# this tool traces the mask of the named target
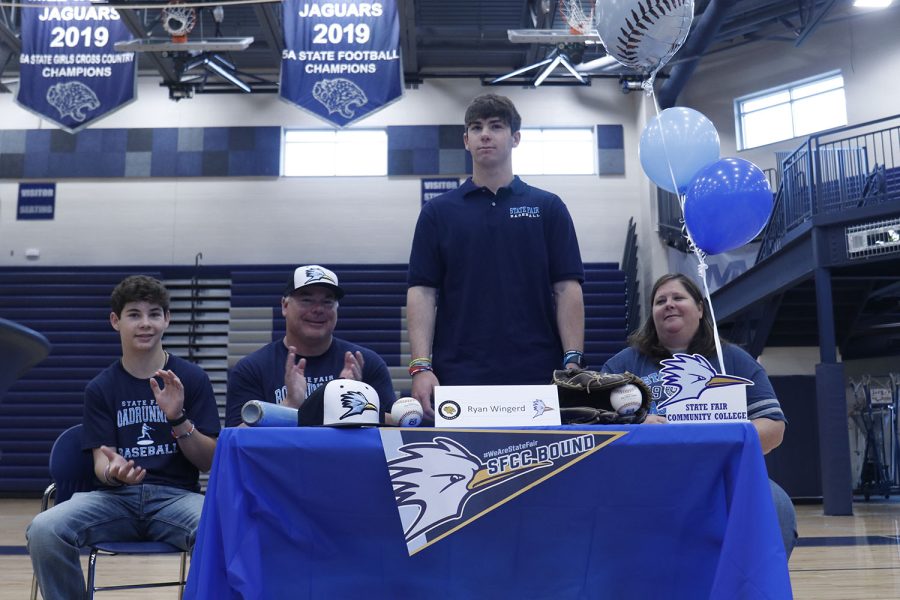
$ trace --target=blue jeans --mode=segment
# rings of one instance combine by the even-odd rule
[[[45,600],[76,600],[85,596],[85,582],[79,559],[79,548],[101,542],[124,541],[163,541],[188,551],[193,545],[204,499],[203,495],[175,487],[147,484],[141,484],[113,489],[77,493],[69,500],[37,515],[26,530],[27,546],[41,591]]]
[[[776,512],[786,555],[789,560],[793,549],[796,544],[798,537],[796,518],[796,513],[792,501],[785,491],[777,484],[770,479],[771,492]]]

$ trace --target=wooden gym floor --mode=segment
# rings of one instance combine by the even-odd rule
[[[797,505],[800,541],[789,563],[794,597],[800,600],[897,600],[900,596],[900,498],[855,502],[853,516],[843,517],[823,516],[821,505]],[[24,546],[24,529],[39,508],[39,500],[0,499],[0,600],[23,600],[28,598],[32,576],[31,565]],[[126,557],[111,557],[98,560],[98,584],[115,584],[135,581],[162,580],[177,576],[178,568],[177,558],[133,559]],[[133,599],[160,600],[177,599],[175,587],[161,589],[103,593],[96,596],[106,600]]]

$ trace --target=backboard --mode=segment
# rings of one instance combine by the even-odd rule
[[[602,44],[601,39],[597,30],[590,30],[584,33],[573,33],[568,30],[546,29],[512,29],[508,30],[508,41],[515,43],[558,44],[578,43],[591,44]]]
[[[187,52],[194,53],[239,51],[247,49],[253,42],[255,38],[251,37],[221,37],[208,39],[190,40],[183,42],[174,42],[169,38],[141,38],[116,42],[114,46],[115,50],[121,52]]]

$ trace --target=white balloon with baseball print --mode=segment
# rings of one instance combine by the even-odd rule
[[[694,5],[693,0],[599,0],[596,4],[594,13],[595,25],[608,54],[625,66],[646,73],[651,84],[657,70],[667,63],[683,44],[690,30]]]

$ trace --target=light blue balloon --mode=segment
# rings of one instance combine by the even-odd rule
[[[684,212],[685,224],[695,244],[708,254],[716,254],[740,247],[754,239],[766,225],[773,209],[773,195],[766,175],[754,163],[738,158],[723,158],[703,168],[691,183],[685,195]]]
[[[712,122],[700,112],[686,107],[674,107],[665,110],[651,119],[642,132],[639,148],[640,161],[645,173],[656,185],[670,192],[683,194],[688,186],[700,169],[719,158],[720,147],[719,136]]]

